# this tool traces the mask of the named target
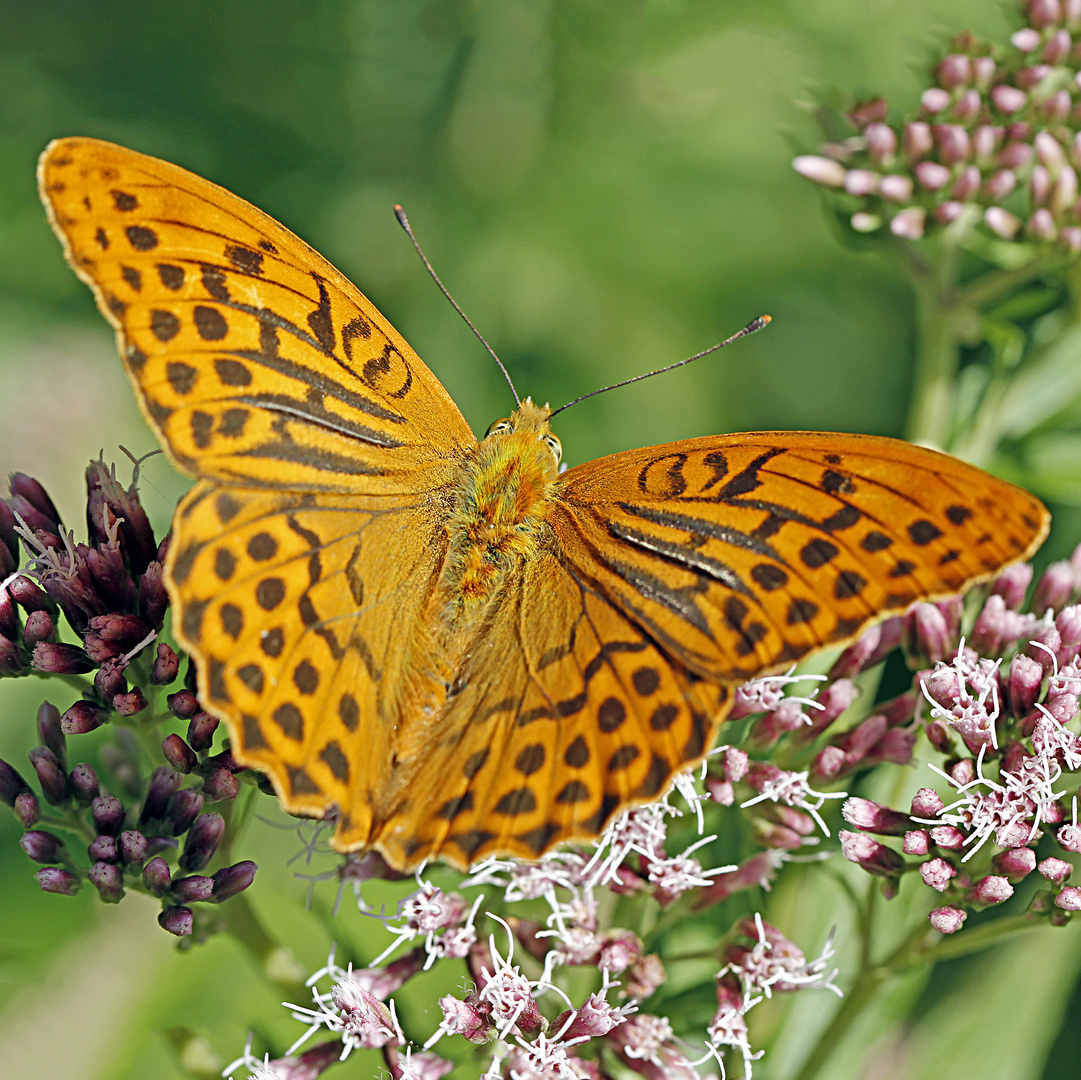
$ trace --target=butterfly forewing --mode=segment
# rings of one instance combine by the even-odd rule
[[[449,395],[396,331],[345,277],[292,233],[244,200],[177,166],[105,142],[75,138],[54,141],[41,157],[41,193],[72,266],[91,287],[102,312],[117,330],[121,353],[147,417],[180,468],[193,475],[250,486],[376,494],[436,487],[475,440]]]
[[[559,479],[550,519],[570,564],[690,670],[717,681],[742,681],[776,665],[792,662],[818,646],[849,639],[874,619],[920,600],[955,593],[1034,551],[1049,527],[1046,509],[1026,492],[946,455],[894,440],[852,435],[773,432],[697,439],[617,454],[572,468]]]

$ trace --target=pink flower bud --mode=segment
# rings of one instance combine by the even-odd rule
[[[1020,228],[1021,222],[1019,218],[998,206],[991,206],[986,209],[984,216],[985,222],[992,232],[1004,239],[1012,239]]]
[[[1050,209],[1056,216],[1071,211],[1077,199],[1078,193],[1078,179],[1077,174],[1073,167],[1067,164],[1062,167],[1052,189],[1050,197]]]
[[[1031,91],[1042,83],[1052,71],[1051,67],[1044,63],[1020,68],[1015,75],[1017,86],[1026,91]]]
[[[846,171],[841,164],[828,158],[814,155],[804,155],[796,157],[793,161],[793,168],[804,177],[818,184],[829,187],[842,187],[845,180]]]
[[[976,86],[981,90],[986,90],[993,80],[997,71],[997,64],[992,56],[982,56],[973,59],[973,78]]]
[[[1063,888],[1055,898],[1053,903],[1060,908],[1067,911],[1076,911],[1081,910],[1081,887],[1073,886],[1068,886]]]
[[[916,792],[911,804],[911,816],[918,818],[931,819],[936,817],[945,805],[939,795],[932,788],[922,787]]]
[[[1010,141],[999,152],[995,162],[1000,166],[1007,169],[1016,169],[1025,168],[1032,156],[1032,148],[1028,143],[1021,141]]]
[[[1005,84],[1001,84],[992,88],[990,95],[992,101],[999,112],[1008,115],[1014,114],[1023,108],[1028,100],[1026,93],[1022,90]]]
[[[1009,707],[1013,715],[1018,718],[1026,716],[1033,708],[1039,696],[1044,671],[1038,662],[1022,654],[1018,654],[1012,659],[1009,671],[1008,690]]]
[[[924,109],[928,114],[935,115],[949,107],[951,100],[949,91],[936,87],[925,90],[921,97],[921,103]]]
[[[737,748],[728,748],[724,753],[723,764],[725,779],[733,783],[741,781],[746,774],[749,766],[749,757],[746,752]]]
[[[844,767],[846,758],[845,752],[837,746],[827,746],[815,757],[811,770],[812,776],[817,780],[828,780],[836,778]]]
[[[1020,610],[1024,603],[1024,599],[1033,577],[1033,566],[1029,563],[1014,563],[1003,570],[993,581],[991,585],[991,593],[1002,597],[1007,607],[1012,610]]]
[[[1026,233],[1038,241],[1051,241],[1055,239],[1057,231],[1051,211],[1044,207],[1036,210],[1026,224]]]
[[[660,957],[656,954],[649,953],[637,958],[623,976],[621,980],[624,992],[631,998],[641,1000],[649,996],[666,982],[666,973]]]
[[[928,603],[918,603],[903,617],[905,650],[910,657],[922,659],[933,664],[953,655],[957,644],[950,632],[945,615],[936,605]]]
[[[940,159],[945,165],[955,165],[965,161],[971,157],[972,150],[971,139],[966,128],[956,124],[943,124],[934,126],[933,135],[937,146]]]
[[[882,224],[882,219],[879,215],[862,211],[858,211],[851,216],[850,223],[854,231],[861,233],[870,233],[879,229]]]
[[[877,173],[864,169],[853,169],[846,172],[844,182],[844,187],[846,191],[855,196],[867,196],[875,193],[878,189],[879,177]]]
[[[981,175],[979,169],[973,165],[964,169],[954,182],[951,192],[953,199],[965,202],[975,197],[981,187]]]
[[[1044,121],[1050,124],[1058,123],[1064,120],[1069,116],[1072,104],[1072,99],[1068,91],[1060,90],[1050,96],[1040,103],[1039,112]]]
[[[1039,46],[1043,38],[1038,31],[1031,27],[1026,27],[1014,33],[1011,37],[1011,42],[1020,52],[1025,53],[1031,52]]]
[[[897,149],[897,136],[893,129],[883,123],[871,123],[865,129],[863,134],[866,140],[869,154],[876,164],[887,165],[892,161]]]
[[[924,856],[928,854],[931,846],[930,836],[927,830],[909,830],[904,835],[902,843],[902,850],[904,854],[916,856]]]
[[[994,867],[1009,880],[1013,882],[1021,880],[1034,870],[1036,865],[1036,858],[1035,853],[1030,847],[1016,847],[1000,853],[993,858]]]
[[[956,89],[968,83],[972,77],[972,66],[968,56],[954,54],[946,57],[940,62],[936,70],[936,77],[940,86],[948,90]]]
[[[907,202],[912,197],[913,189],[912,180],[906,176],[891,174],[883,177],[879,185],[879,192],[884,200],[899,203]]]
[[[1008,197],[1016,187],[1017,181],[1015,173],[1009,169],[1000,169],[988,179],[984,185],[984,191],[985,197],[992,201],[999,202]]]
[[[964,203],[955,200],[951,200],[941,204],[934,208],[933,215],[936,222],[941,225],[948,225],[961,217],[964,211]]]
[[[946,850],[959,850],[964,846],[965,834],[953,826],[945,825],[933,827],[930,831],[932,840],[937,846]]]
[[[980,93],[975,89],[969,89],[963,92],[955,104],[952,115],[958,120],[964,123],[971,123],[980,115],[982,108],[982,99]]]
[[[1056,839],[1059,845],[1066,851],[1073,853],[1077,853],[1081,852],[1081,826],[1071,823],[1062,826],[1056,833]]]
[[[1039,862],[1036,868],[1039,874],[1054,884],[1060,885],[1066,881],[1072,872],[1073,867],[1070,863],[1058,858],[1050,857]]]
[[[972,133],[973,149],[977,161],[984,163],[989,162],[1000,146],[1004,132],[1002,126],[993,126],[984,124],[977,127]]]
[[[1068,602],[1074,590],[1074,574],[1071,563],[1064,561],[1050,563],[1038,582],[1034,594],[1032,607],[1035,612],[1042,615],[1049,607],[1057,611]]]
[[[909,816],[869,800],[855,797],[846,800],[842,807],[842,815],[849,824],[862,831],[885,835],[902,835],[907,831],[911,823]]]
[[[439,1004],[443,1012],[445,1029],[452,1034],[459,1034],[475,1045],[483,1045],[492,1041],[497,1036],[496,1028],[491,1018],[491,1008],[486,1003],[478,1002],[472,993],[464,1002],[449,995],[439,999]]]
[[[950,170],[945,166],[933,161],[921,161],[914,168],[914,172],[918,181],[924,189],[931,191],[938,190],[945,186],[950,180]]]
[[[902,141],[905,157],[910,161],[918,160],[930,152],[934,144],[931,128],[926,122],[919,121],[906,124],[902,133]]]
[[[874,876],[894,877],[904,868],[904,859],[894,850],[864,834],[840,830],[839,835],[842,853],[846,859],[855,863]]]
[[[1037,133],[1034,139],[1034,147],[1037,159],[1044,166],[1054,174],[1066,164],[1065,153],[1061,143],[1050,132],[1042,131]]]
[[[1015,891],[1006,877],[990,875],[978,880],[970,891],[969,898],[973,903],[988,906],[1001,903],[1009,899]]]
[[[1062,20],[1062,12],[1059,0],[1029,0],[1027,7],[1027,14],[1030,25],[1038,30],[1046,29],[1054,26]]]
[[[953,934],[961,929],[967,917],[967,912],[954,907],[941,907],[930,912],[928,917],[933,928],[942,934]]]
[[[921,207],[909,207],[899,212],[891,221],[890,229],[893,234],[911,240],[917,240],[923,237],[925,227],[926,211]]]
[[[942,892],[948,887],[952,878],[956,876],[957,871],[949,862],[939,856],[920,865],[919,870],[921,877],[926,885],[937,891]]]
[[[1076,254],[1081,250],[1081,228],[1074,226],[1068,226],[1060,230],[1059,237],[1059,245],[1066,253],[1071,255]]]

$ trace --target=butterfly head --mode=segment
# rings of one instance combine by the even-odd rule
[[[515,442],[527,444],[535,441],[543,445],[551,456],[557,471],[562,455],[562,447],[560,441],[549,429],[550,406],[546,404],[542,406],[536,405],[527,396],[520,404],[518,410],[509,417],[495,421],[488,429],[485,436],[485,441],[514,437]]]

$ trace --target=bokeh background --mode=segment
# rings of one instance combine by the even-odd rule
[[[805,103],[846,94],[882,94],[903,110],[915,105],[926,61],[946,35],[961,29],[1002,37],[1013,24],[1010,3],[991,0],[420,0],[44,0],[0,2],[0,474],[26,470],[45,482],[69,523],[81,520],[82,470],[98,449],[117,462],[154,448],[117,360],[110,332],[62,258],[35,193],[35,158],[50,138],[78,133],[110,139],[189,167],[256,203],[318,248],[360,286],[424,357],[479,433],[513,406],[501,375],[427,277],[390,210],[401,201],[445,282],[509,367],[521,393],[557,405],[587,390],[672,362],[714,343],[765,311],[775,320],[767,331],[683,370],[588,401],[557,422],[569,463],[639,445],[737,429],[806,428],[900,434],[908,401],[914,330],[909,289],[894,265],[840,246],[813,188],[790,169],[791,153],[817,141]],[[249,1025],[270,1027],[277,1001],[237,950],[223,940],[181,957],[137,896],[106,910],[88,888],[75,899],[41,896],[6,815],[0,815],[0,1074],[28,1080],[60,1074],[72,1080],[180,1076],[163,1030],[182,1025],[205,1031],[226,1060],[240,1053]],[[965,986],[981,969],[958,965],[927,990],[916,1014],[966,1042],[970,1075],[1056,1078],[1077,1075],[1077,1001],[1071,999],[1079,949],[1076,931],[1012,954],[998,1015],[964,1012]],[[300,913],[305,891],[285,863],[297,842],[267,826],[253,841],[261,864],[260,905],[312,969],[327,945]],[[31,678],[0,687],[0,756],[16,758],[32,743],[33,710],[42,690]],[[185,484],[159,455],[144,466],[142,497],[160,529]],[[1002,1044],[1062,1027],[1049,1061]],[[355,915],[339,933],[364,957],[371,925]],[[931,1060],[881,1077],[932,1075]],[[369,1076],[372,1069],[358,1059],[334,1075]],[[1056,555],[1077,538],[1054,536]]]

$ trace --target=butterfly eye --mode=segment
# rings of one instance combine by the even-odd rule
[[[561,460],[562,454],[562,447],[559,439],[550,433],[547,433],[541,437],[553,454],[557,463]]]
[[[513,427],[509,419],[501,419],[492,423],[488,429],[485,437],[495,434],[506,433],[512,431]]]

